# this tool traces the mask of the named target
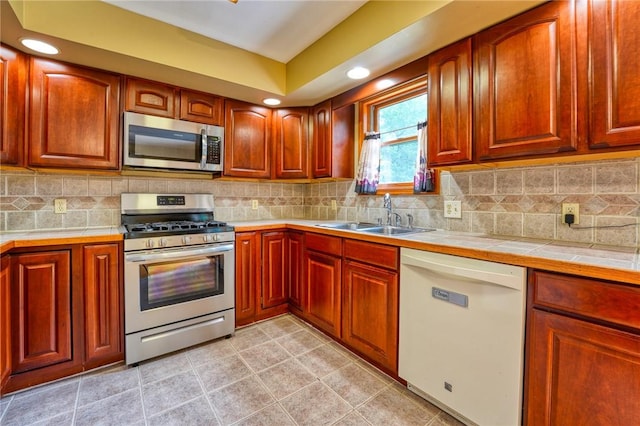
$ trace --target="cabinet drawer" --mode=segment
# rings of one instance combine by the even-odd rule
[[[321,252],[338,256],[342,256],[342,238],[324,235],[311,233],[306,233],[306,243],[305,245],[307,249]]]
[[[355,260],[394,270],[398,270],[398,248],[381,244],[372,243],[355,240],[345,240],[344,245],[344,257],[346,258]]]
[[[592,318],[627,327],[640,328],[640,288],[605,281],[534,271],[531,275],[530,301],[533,307],[544,307]]]

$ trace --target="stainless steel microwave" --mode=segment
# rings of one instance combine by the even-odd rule
[[[216,126],[128,112],[124,112],[123,165],[134,167],[194,171],[221,172],[223,168],[224,146],[224,127]]]

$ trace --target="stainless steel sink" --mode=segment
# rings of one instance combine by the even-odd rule
[[[334,229],[348,230],[359,231],[364,230],[372,228],[381,226],[373,223],[357,222],[351,222],[347,223],[331,223],[319,224],[316,226]]]
[[[434,231],[435,229],[428,228],[406,227],[402,227],[392,226],[386,225],[388,226],[378,226],[371,228],[362,229],[362,232],[385,235],[401,235],[415,233],[425,232],[430,231]]]

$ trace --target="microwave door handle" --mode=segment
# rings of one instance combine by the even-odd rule
[[[201,131],[201,141],[202,145],[201,154],[201,159],[200,168],[204,171],[206,167],[207,153],[207,133],[205,128],[204,127]]]

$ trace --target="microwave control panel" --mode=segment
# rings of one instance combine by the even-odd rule
[[[209,164],[221,164],[221,139],[216,136],[207,136],[207,157],[206,162]]]

